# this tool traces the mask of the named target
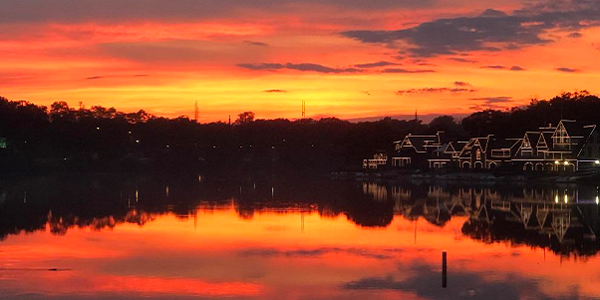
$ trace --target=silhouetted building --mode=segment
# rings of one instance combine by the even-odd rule
[[[438,132],[434,135],[417,135],[409,134],[401,140],[395,142],[395,152],[391,162],[392,167],[424,170],[431,169],[443,169],[450,168],[468,170],[493,170],[501,166],[508,166],[528,172],[594,172],[600,168],[600,133],[596,129],[596,125],[582,125],[573,120],[561,120],[557,126],[540,127],[537,131],[527,131],[523,137],[509,138],[499,138],[491,133],[483,137],[474,137],[467,141],[443,141],[443,132]],[[373,159],[365,160],[362,165],[366,169],[375,169],[383,164],[387,164],[387,155],[384,162],[378,155]]]
[[[363,162],[363,169],[377,169],[383,166],[386,166],[388,162],[388,158],[386,153],[385,152],[381,152],[374,155],[373,158],[369,159],[364,159]]]

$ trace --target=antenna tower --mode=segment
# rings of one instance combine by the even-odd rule
[[[303,99],[302,104],[302,119],[305,119],[306,115],[306,109],[305,102]]]

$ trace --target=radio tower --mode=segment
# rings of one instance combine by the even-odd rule
[[[194,116],[194,120],[197,124],[199,121],[199,114],[198,103],[196,100],[195,105]]]
[[[303,99],[302,104],[302,117],[300,118],[305,119],[306,113],[305,115],[306,111],[305,101]]]

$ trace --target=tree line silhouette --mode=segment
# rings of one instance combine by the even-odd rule
[[[0,137],[8,141],[8,149],[0,149],[0,171],[55,170],[237,170],[271,171],[298,170],[325,171],[360,168],[361,160],[377,151],[392,151],[393,142],[409,133],[420,134],[444,131],[449,140],[458,140],[492,133],[500,137],[520,137],[525,131],[557,123],[561,118],[575,119],[587,124],[596,124],[600,119],[596,114],[600,109],[600,97],[584,92],[564,93],[549,100],[533,99],[529,105],[504,111],[486,110],[474,113],[459,122],[451,116],[439,116],[426,125],[419,120],[398,120],[387,117],[378,121],[354,123],[334,118],[289,120],[285,119],[257,120],[253,112],[242,112],[233,124],[219,122],[199,124],[187,117],[169,118],[155,116],[143,111],[127,113],[100,106],[72,108],[65,102],[56,102],[47,107],[24,101],[13,101],[0,97]]]

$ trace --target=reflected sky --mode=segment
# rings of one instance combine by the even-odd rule
[[[573,186],[548,187],[438,186],[419,183],[393,184],[299,180],[223,181],[182,178],[123,178],[108,176],[89,178],[42,178],[6,181],[0,184],[0,228],[3,238],[0,244],[0,298],[5,299],[398,299],[592,299],[600,296],[600,262],[597,243],[591,236],[599,225],[597,205],[593,203],[595,187]],[[563,203],[560,211],[553,200],[554,193],[566,191],[581,198],[581,203]],[[448,288],[441,287],[441,254],[448,251]],[[559,223],[567,230],[560,240],[553,224],[568,211],[570,216]],[[536,226],[538,211],[549,210],[547,222]],[[526,222],[518,218],[530,212]]]

